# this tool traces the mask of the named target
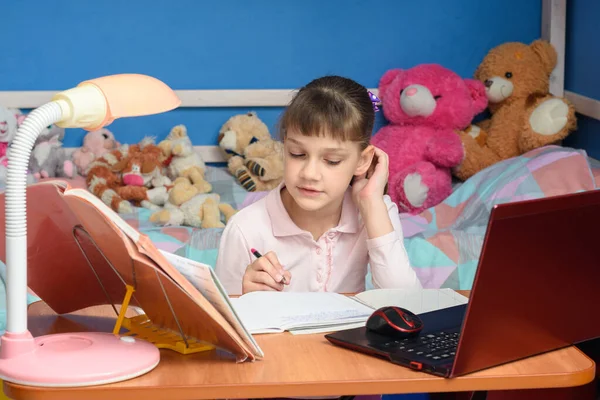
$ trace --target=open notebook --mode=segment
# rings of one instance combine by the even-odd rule
[[[171,264],[219,310],[236,329],[243,330],[252,335],[256,334],[279,333],[288,331],[294,334],[307,334],[324,333],[363,326],[370,315],[378,308],[391,305],[404,307],[417,314],[468,303],[468,298],[450,289],[379,289],[366,291],[353,296],[327,292],[279,292],[271,291],[253,292],[229,299],[218,278],[210,266],[182,257],[161,251]]]
[[[253,292],[230,300],[237,313],[250,333],[254,334],[271,333],[286,331],[296,334],[322,333],[364,326],[369,316],[377,309],[384,306],[400,306],[418,314],[467,303],[469,299],[450,289],[417,289],[413,290],[397,289],[376,289],[363,292],[353,296],[346,296],[341,294],[325,292],[311,293],[279,292]]]
[[[379,289],[366,291],[353,296],[327,292],[276,292],[272,291],[252,292],[236,298],[229,298],[215,273],[210,266],[182,257],[161,251],[173,266],[214,305],[217,310],[237,329],[253,334],[279,333],[286,331],[296,334],[306,334],[323,333],[363,326],[370,315],[378,308],[391,305],[404,307],[418,314],[467,303],[469,299],[451,289],[419,289],[415,290],[395,289]]]
[[[129,305],[141,308],[154,325],[209,344],[232,353],[237,361],[252,360],[263,357],[263,353],[230,305],[228,297],[219,285],[211,280],[200,281],[195,285],[179,270],[186,271],[180,258],[160,252],[148,237],[132,227],[99,199],[87,190],[71,188],[66,181],[54,180],[34,184],[27,187],[28,287],[58,314],[70,313],[90,306],[106,304],[121,305],[126,292],[126,284],[135,288]],[[0,242],[0,257],[6,261],[5,240]],[[5,214],[5,197],[0,194],[0,214]],[[0,225],[0,235],[5,236],[5,223]]]
[[[391,305],[404,307],[418,314],[467,303],[469,299],[450,289],[419,289],[415,290],[395,289],[379,289],[366,291],[353,296],[327,292],[277,292],[273,291],[251,292],[238,297],[229,299],[218,278],[210,266],[185,258],[161,251],[168,260],[193,285],[238,329],[242,329],[252,334],[280,333],[286,331],[296,334],[305,334],[322,333],[364,326],[367,319],[378,308]]]

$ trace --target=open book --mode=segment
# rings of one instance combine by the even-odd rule
[[[255,334],[288,331],[294,334],[322,333],[364,326],[368,318],[375,310],[384,306],[400,306],[418,314],[468,303],[468,299],[451,289],[374,289],[351,296],[328,292],[310,293],[280,292],[253,292],[231,300],[235,310],[250,333]]]
[[[70,187],[66,181],[52,180],[34,184],[27,187],[28,287],[58,314],[68,313],[96,305],[108,304],[115,305],[122,304],[128,284],[135,289],[129,305],[141,308],[154,325],[209,344],[234,354],[237,361],[253,360],[263,357],[263,352],[245,328],[230,305],[228,297],[218,284],[206,285],[204,292],[195,287],[173,264],[182,261],[177,257],[163,253],[157,249],[148,237],[135,229],[89,191]],[[5,240],[0,242],[0,257],[6,261]],[[4,194],[0,194],[0,211],[4,216],[5,208]],[[1,228],[3,237],[5,226],[3,222]]]

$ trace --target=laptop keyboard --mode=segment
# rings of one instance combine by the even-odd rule
[[[383,350],[390,352],[401,352],[420,356],[434,360],[439,360],[454,357],[460,336],[460,332],[435,332],[416,337],[396,340],[392,340],[388,342],[381,343],[375,346]]]

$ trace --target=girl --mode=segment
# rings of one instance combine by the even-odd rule
[[[215,271],[231,296],[259,290],[359,292],[364,290],[367,265],[371,266],[373,285],[377,288],[405,288],[420,287],[420,282],[410,265],[403,243],[403,235],[397,207],[384,192],[388,176],[388,157],[383,151],[369,144],[374,122],[374,106],[367,88],[349,79],[336,76],[328,76],[314,80],[300,89],[283,114],[280,127],[284,149],[284,177],[282,183],[260,200],[241,210],[230,219],[222,235]]]

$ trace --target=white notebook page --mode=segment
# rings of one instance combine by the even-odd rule
[[[296,328],[317,327],[363,322],[373,313],[372,309],[346,296],[335,293],[313,292],[268,292],[252,292],[230,300],[243,323],[251,333],[264,333],[279,332]]]
[[[414,289],[410,290],[404,289],[376,289],[363,292],[355,296],[357,299],[375,309],[387,306],[398,306],[406,309],[416,314],[423,313],[468,303],[468,298],[451,289]]]

